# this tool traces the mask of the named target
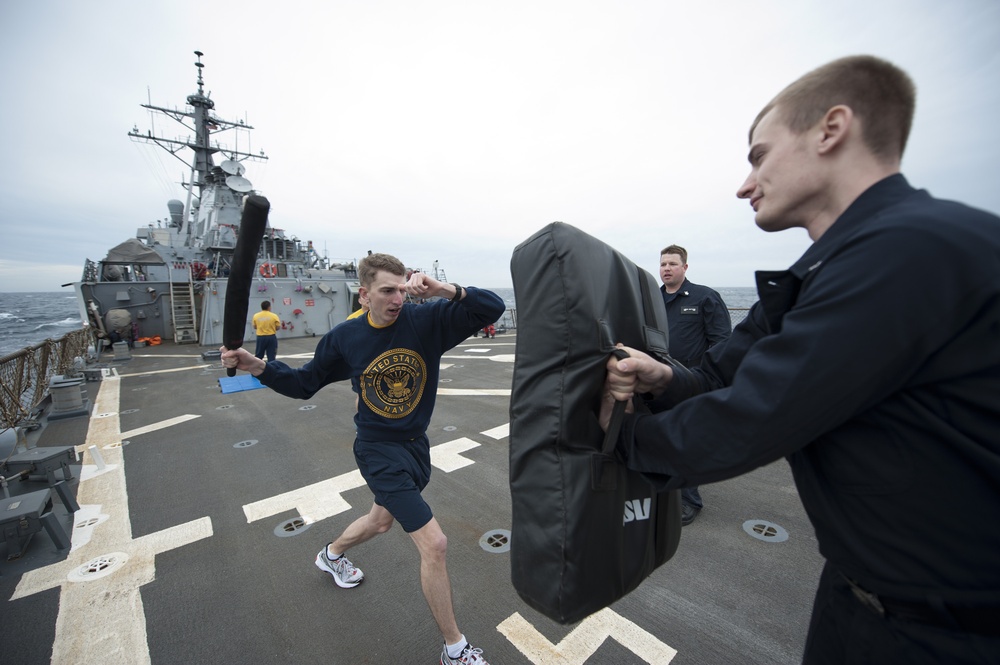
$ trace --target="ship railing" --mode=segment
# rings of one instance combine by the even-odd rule
[[[99,281],[99,267],[97,263],[89,259],[86,258],[81,282],[95,282]]]
[[[517,324],[517,315],[516,308],[507,308],[501,317],[496,323],[496,327],[502,331],[508,330],[512,331],[516,330]]]
[[[47,390],[52,376],[67,374],[73,370],[75,358],[86,356],[89,346],[93,344],[91,328],[85,327],[69,333],[58,339],[47,339],[37,344],[7,355],[0,358],[0,431],[29,423],[32,419],[32,414],[41,404],[47,395]]]
[[[735,328],[735,326],[741,322],[746,318],[750,308],[738,308],[730,307],[728,310],[730,315],[732,327]]]

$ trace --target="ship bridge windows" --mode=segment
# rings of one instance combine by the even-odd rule
[[[165,228],[157,228],[155,229],[149,229],[147,233],[148,243],[146,244],[154,245],[152,244],[169,245],[170,243],[170,230]]]

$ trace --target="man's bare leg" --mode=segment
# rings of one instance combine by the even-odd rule
[[[410,535],[417,547],[421,557],[421,564],[420,568],[422,589],[433,616],[446,642],[451,645],[461,639],[462,635],[458,628],[454,613],[451,586],[446,566],[447,538],[433,517],[428,523]]]
[[[388,531],[395,520],[384,507],[373,504],[371,511],[366,515],[359,518],[349,525],[339,537],[330,545],[330,549],[337,554],[343,554],[352,547],[365,542],[380,534]]]

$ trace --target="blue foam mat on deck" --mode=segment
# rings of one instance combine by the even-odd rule
[[[247,374],[242,374],[234,377],[222,377],[218,379],[222,393],[224,394],[259,389],[264,387],[255,376]]]

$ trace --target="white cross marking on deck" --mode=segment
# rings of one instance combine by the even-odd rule
[[[155,579],[155,555],[212,536],[211,518],[205,517],[136,539],[132,539],[122,448],[107,448],[103,454],[122,472],[105,473],[80,482],[77,499],[81,505],[94,506],[86,514],[106,510],[108,519],[91,528],[80,538],[73,537],[74,546],[66,560],[23,574],[11,601],[58,586],[61,590],[51,662],[56,663],[101,663],[124,662],[140,664],[150,663],[144,611],[140,587]],[[111,417],[91,418],[84,449],[93,445],[100,448],[122,440],[117,412],[119,408],[120,377],[107,378],[102,382],[94,407],[94,414],[114,413]],[[69,582],[68,575],[98,557],[118,552],[128,555],[124,565],[110,575],[79,583]]]
[[[338,476],[287,492],[244,505],[243,509],[249,523],[292,510],[296,511],[305,522],[311,524],[351,509],[351,504],[342,497],[343,492],[364,486],[366,484],[358,469]],[[430,447],[431,464],[447,473],[475,463],[471,460],[463,457],[458,453],[480,446],[480,444],[465,437]]]
[[[583,665],[608,638],[612,638],[651,665],[666,665],[677,655],[677,651],[659,640],[653,635],[611,610],[606,608],[586,618],[558,644],[554,645],[518,613],[514,613],[496,628],[532,663],[550,665]]]

